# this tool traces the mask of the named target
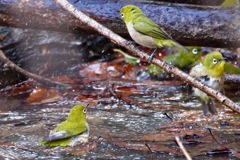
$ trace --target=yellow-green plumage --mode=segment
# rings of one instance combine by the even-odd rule
[[[225,62],[221,53],[219,52],[211,52],[197,65],[192,68],[189,75],[195,78],[201,82],[216,90],[217,90],[221,91],[223,86],[224,78],[224,68]],[[202,101],[202,105],[203,111],[205,115],[209,112],[213,113],[211,114],[216,114],[217,112],[212,100],[207,94],[196,88],[193,88],[194,92],[195,95],[199,97]]]
[[[175,53],[167,56],[162,59],[164,61],[174,66],[179,68],[180,69],[188,69],[195,65],[196,64],[200,62],[202,54],[201,47],[193,46],[188,46],[186,47],[189,51],[190,52],[186,52],[182,50]],[[152,75],[158,75],[162,73],[163,73],[161,67],[158,66],[153,64],[150,64],[148,67],[148,68],[147,72]]]
[[[239,68],[236,66],[232,64],[226,62],[224,66],[224,72],[228,74],[240,74],[240,68]]]
[[[120,15],[122,19],[125,23],[127,27],[129,33],[133,40],[137,42],[139,44],[146,47],[150,48],[154,48],[171,47],[175,49],[178,49],[188,51],[187,49],[172,39],[167,33],[151,20],[145,16],[143,12],[137,7],[132,5],[128,5],[123,7],[120,11]]]
[[[221,6],[226,7],[237,5],[239,4],[239,1],[237,0],[224,0],[221,5]]]
[[[89,128],[88,124],[86,120],[86,107],[82,105],[75,105],[71,110],[67,119],[56,127],[53,131],[51,131],[49,135],[44,137],[44,138],[41,143],[43,145],[52,147],[57,146],[73,146],[77,144],[80,141],[86,142],[88,137]]]

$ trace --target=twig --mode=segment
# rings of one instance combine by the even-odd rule
[[[147,147],[151,153],[153,153],[152,149],[150,147],[146,142],[145,145]]]
[[[80,11],[67,1],[65,0],[55,0],[56,4],[57,3],[70,13],[73,15],[85,24],[102,34],[118,45],[123,47],[127,49],[133,53],[134,54],[143,59],[149,59],[149,55],[141,50],[138,49],[135,45],[127,43],[129,42],[113,32],[94,20],[89,17]],[[179,77],[186,82],[203,91],[209,95],[215,98],[223,104],[225,105],[232,110],[236,111],[236,112],[240,113],[240,107],[228,98],[219,92],[214,90],[211,88],[189,76],[185,73],[178,69],[159,59],[154,58],[151,62],[161,67],[166,70],[166,71]]]
[[[185,156],[187,160],[192,160],[192,159],[187,151],[180,140],[178,136],[176,136],[175,139],[178,145],[182,151]]]
[[[216,139],[212,132],[210,128],[207,128],[210,133],[210,134],[213,139],[213,140],[226,149],[229,150],[228,147],[227,147]]]
[[[17,72],[22,74],[27,77],[31,78],[41,83],[53,86],[57,86],[67,88],[71,88],[71,86],[67,84],[62,83],[53,81],[47,78],[42,77],[37,75],[24,70],[24,69],[21,68],[16,65],[6,57],[2,51],[1,49],[0,52],[0,59],[4,64],[5,62],[4,66],[9,67],[13,70],[17,71]]]

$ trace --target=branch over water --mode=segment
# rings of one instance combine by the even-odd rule
[[[115,33],[96,21],[80,11],[66,0],[55,0],[56,4],[57,3],[70,13],[73,15],[85,24],[101,34],[105,36],[115,43],[125,48],[133,53],[143,59],[149,59],[149,55],[141,50],[138,49],[135,45],[126,43],[129,42]],[[214,90],[211,88],[189,76],[189,75],[178,69],[159,59],[154,58],[152,61],[155,64],[161,67],[167,71],[167,72],[171,73],[180,78],[186,82],[203,91],[209,95],[215,98],[223,104],[225,105],[232,110],[236,111],[236,112],[240,113],[240,106],[235,103],[225,96],[219,92]]]

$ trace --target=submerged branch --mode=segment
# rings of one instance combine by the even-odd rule
[[[70,88],[71,86],[67,84],[62,83],[53,81],[47,78],[42,77],[29,72],[24,70],[24,69],[21,68],[16,65],[6,57],[2,51],[0,49],[0,59],[4,64],[5,62],[4,66],[7,67],[8,67],[17,72],[20,73],[25,76],[33,79],[41,83],[53,86],[63,87],[66,88]]]
[[[71,4],[65,0],[55,0],[56,4],[57,3],[77,18],[90,27],[110,39],[115,43],[125,48],[133,53],[143,59],[149,59],[149,55],[141,50],[138,49],[135,45],[127,43],[128,41],[118,35],[105,27],[99,23],[89,17],[80,11]],[[174,67],[159,59],[154,58],[152,62],[157,65],[161,67],[170,73],[174,74],[174,75],[179,77],[186,82],[203,91],[209,95],[215,98],[223,104],[227,106],[229,108],[239,113],[240,113],[240,106],[239,106],[219,92],[214,90],[213,89],[198,81],[191,77],[187,74],[177,68]]]
[[[119,11],[124,5],[133,4],[141,8],[146,15],[155,22],[167,31],[172,37],[183,45],[221,47],[240,47],[240,6],[230,7],[220,7],[200,6],[184,4],[175,4],[160,2],[138,1],[140,2],[129,2],[118,0],[114,1],[98,0],[93,2],[84,0],[68,0],[77,7],[77,9],[83,12],[100,23],[105,25],[106,27],[120,35],[129,37],[124,24],[119,17]],[[25,1],[12,0],[10,1],[0,1],[0,25],[24,28],[42,29],[60,31],[84,33],[96,33],[95,29],[90,28],[82,22],[67,12],[61,9],[51,0]]]

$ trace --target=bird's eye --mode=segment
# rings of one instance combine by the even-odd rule
[[[121,13],[121,18],[124,18],[124,13]]]
[[[198,50],[197,49],[193,49],[192,52],[193,54],[197,54],[198,52]]]
[[[83,113],[85,113],[86,115],[87,110],[85,109],[83,109]]]
[[[218,62],[217,59],[214,58],[213,60],[213,64],[216,64]]]

